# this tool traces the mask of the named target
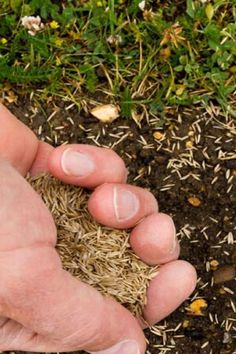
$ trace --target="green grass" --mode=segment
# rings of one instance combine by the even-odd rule
[[[139,7],[140,0],[75,1],[69,0],[63,2],[47,0],[0,0],[0,92],[9,87],[19,95],[33,91],[38,99],[44,99],[56,95],[75,102],[79,107],[81,98],[88,102],[92,98],[102,102],[114,102],[120,105],[123,117],[129,118],[134,110],[140,113],[144,108],[152,115],[158,115],[168,105],[190,105],[197,102],[207,103],[211,100],[234,114],[232,102],[236,84],[236,0],[216,0],[205,3],[196,0],[176,1],[147,1],[144,13]],[[21,24],[21,17],[27,15],[40,16],[45,28],[32,37]]]

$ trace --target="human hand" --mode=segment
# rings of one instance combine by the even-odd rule
[[[178,260],[179,246],[175,238],[175,230],[171,217],[158,212],[157,202],[151,193],[140,188],[125,184],[126,178],[126,169],[123,162],[113,151],[86,145],[70,145],[54,148],[44,142],[39,142],[31,131],[14,117],[7,109],[0,105],[0,198],[1,202],[0,213],[0,277],[1,281],[0,296],[0,351],[12,350],[50,352],[82,350],[104,354],[143,354],[145,350],[145,340],[142,330],[142,324],[129,311],[109,297],[104,297],[96,290],[74,278],[62,269],[59,257],[55,249],[56,239],[56,230],[52,217],[40,198],[22,176],[29,172],[36,174],[43,171],[49,172],[62,181],[94,189],[89,202],[89,210],[97,221],[108,226],[118,228],[133,228],[130,239],[133,249],[142,260],[150,264],[162,264],[159,274],[151,281],[147,294],[148,301],[143,313],[144,318],[149,324],[153,324],[165,317],[180,305],[194,289],[196,282],[196,274],[194,268],[187,262]]]

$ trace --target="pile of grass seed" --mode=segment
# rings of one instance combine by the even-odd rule
[[[96,288],[104,294],[112,296],[137,316],[141,315],[142,309],[146,303],[146,292],[149,282],[157,273],[157,268],[146,265],[133,253],[128,242],[129,234],[125,231],[102,226],[95,221],[88,212],[87,203],[89,196],[89,192],[81,188],[65,184],[48,175],[42,175],[34,178],[30,177],[27,178],[32,186],[41,197],[53,215],[57,228],[58,237],[57,248],[63,264],[64,269],[68,271],[74,276],[91,285]]]

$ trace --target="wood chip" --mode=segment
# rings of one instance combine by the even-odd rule
[[[219,266],[219,262],[216,260],[211,260],[210,262],[210,266],[211,270],[215,271],[218,267]]]
[[[153,133],[153,137],[157,140],[161,141],[162,140],[165,138],[165,134],[164,134],[159,131],[157,131]]]
[[[193,142],[189,140],[190,141],[186,141],[185,145],[187,149],[188,147],[190,150],[193,146]]]
[[[189,196],[188,201],[192,206],[196,207],[200,206],[201,202],[202,201],[198,198],[196,197],[190,197]]]
[[[98,119],[104,123],[110,123],[112,122],[119,117],[119,112],[118,107],[112,104],[107,104],[105,105],[101,105],[94,108],[90,111],[91,114]]]
[[[201,299],[197,299],[192,302],[187,309],[187,310],[190,315],[197,316],[204,316],[203,310],[208,306],[207,302],[204,299],[200,298]]]
[[[217,284],[232,280],[236,277],[235,267],[231,265],[226,265],[219,268],[219,269],[214,272],[214,280],[215,284]]]

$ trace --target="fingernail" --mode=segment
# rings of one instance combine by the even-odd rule
[[[61,159],[61,166],[65,174],[71,176],[82,177],[86,176],[90,174],[94,171],[94,163],[89,155],[87,154],[72,150],[73,149],[68,149],[63,152]]]
[[[174,236],[173,242],[169,252],[171,254],[175,252],[177,245],[178,241],[176,236]]]
[[[129,173],[127,168],[125,171],[124,179],[124,183],[126,183],[128,175]]]
[[[95,352],[97,353],[93,352],[90,354],[140,354],[139,348],[137,342],[133,341],[128,341],[128,340],[117,344],[114,346],[110,348],[103,351]]]
[[[135,194],[130,191],[127,190],[120,187],[114,187],[113,194],[113,201],[115,213],[116,217],[118,221],[123,221],[127,220],[131,218],[138,212],[139,208],[139,201]]]
[[[176,234],[176,231],[175,226],[173,220],[172,222],[172,226],[173,230],[172,232],[173,236],[173,240],[170,248],[169,253],[170,254],[174,253],[176,249],[178,241]]]

